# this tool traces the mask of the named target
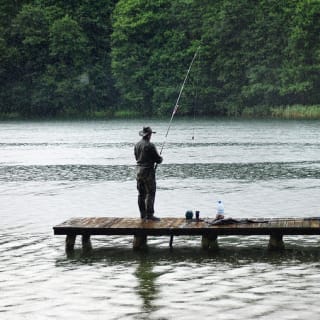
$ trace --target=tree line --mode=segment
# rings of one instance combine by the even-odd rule
[[[181,99],[180,114],[224,115],[239,116],[245,114],[267,115],[273,107],[299,105],[309,108],[320,104],[320,2],[315,0],[158,0],[1,0],[0,8],[0,114],[27,117],[45,117],[89,115],[95,114],[110,117],[116,115],[159,116],[166,115],[171,111],[190,62],[196,50],[200,48]]]

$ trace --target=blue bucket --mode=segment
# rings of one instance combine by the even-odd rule
[[[189,210],[187,212],[186,210],[185,216],[187,220],[189,220],[193,219],[193,211]]]

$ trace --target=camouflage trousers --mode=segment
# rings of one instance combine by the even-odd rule
[[[138,167],[137,172],[136,178],[137,182],[138,198],[138,204],[141,218],[146,218],[144,217],[151,218],[154,214],[154,204],[156,191],[156,187],[155,168],[148,168]]]

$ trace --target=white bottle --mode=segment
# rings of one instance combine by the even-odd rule
[[[219,200],[217,204],[217,214],[220,215],[224,215],[224,206],[221,200]]]

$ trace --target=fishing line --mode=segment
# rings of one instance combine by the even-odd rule
[[[197,64],[198,64],[196,69],[197,71],[196,81],[194,82],[193,83],[195,95],[193,106],[193,127],[192,138],[193,144],[195,141],[195,127],[196,115],[196,111],[198,103],[198,96],[199,80],[199,76],[200,72],[199,68],[200,58],[200,51],[198,55]]]
[[[179,101],[180,99],[187,80],[191,69],[194,62],[200,49],[200,46],[199,46],[196,51],[193,57],[186,74],[178,95],[175,105],[173,109],[169,123],[165,136],[165,138],[160,151],[160,155],[161,155],[167,140],[168,134],[170,130],[172,121],[177,110],[179,106]]]

